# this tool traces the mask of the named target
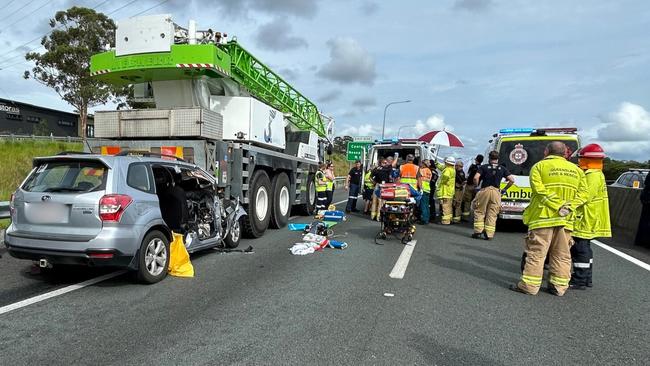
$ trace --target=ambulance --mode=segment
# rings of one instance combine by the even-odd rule
[[[490,141],[486,154],[490,151],[495,150],[499,152],[499,164],[505,166],[515,179],[515,183],[502,197],[501,209],[499,219],[516,220],[522,220],[523,211],[529,204],[531,197],[531,191],[529,177],[530,170],[533,165],[544,158],[544,151],[547,144],[552,141],[562,141],[568,146],[566,158],[571,159],[572,154],[580,148],[580,138],[575,127],[567,128],[509,128],[499,130]],[[502,190],[506,186],[505,182],[501,186]]]

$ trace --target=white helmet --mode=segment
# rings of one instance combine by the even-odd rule
[[[456,161],[457,160],[453,157],[450,156],[446,158],[444,162],[445,162],[445,164],[451,165],[455,165]]]

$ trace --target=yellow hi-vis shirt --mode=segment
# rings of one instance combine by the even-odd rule
[[[532,230],[542,228],[562,226],[569,230],[573,230],[574,211],[587,201],[587,191],[585,174],[579,167],[562,157],[551,155],[535,164],[530,170],[530,182],[532,194],[530,202],[523,214],[523,222]],[[559,214],[559,210],[564,205],[573,212],[563,218]]]
[[[370,189],[374,188],[374,182],[372,178],[372,171],[368,171],[364,176],[364,182],[365,188],[369,188]]]
[[[320,170],[315,174],[316,192],[324,192],[327,190],[327,186],[325,174],[323,171]]]
[[[455,176],[456,172],[454,166],[448,166],[444,164],[436,163],[437,168],[442,171],[439,181],[438,188],[436,193],[438,198],[452,198],[455,194]]]
[[[607,188],[604,175],[600,169],[589,169],[585,172],[588,194],[587,203],[580,207],[576,210],[573,236],[585,239],[591,239],[599,237],[611,237],[611,229],[609,211]]]

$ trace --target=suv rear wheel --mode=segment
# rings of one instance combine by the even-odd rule
[[[166,277],[169,265],[169,251],[170,243],[166,236],[161,231],[152,231],[146,235],[142,242],[139,253],[139,258],[138,279],[145,283],[152,284],[160,281]]]

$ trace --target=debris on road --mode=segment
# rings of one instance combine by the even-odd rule
[[[184,244],[182,235],[174,233],[173,236],[174,240],[170,245],[170,254],[168,271],[170,275],[178,277],[184,277],[189,278],[194,277],[194,269],[190,261],[189,254]]]
[[[394,297],[394,293],[384,293],[383,295],[386,297]]]

